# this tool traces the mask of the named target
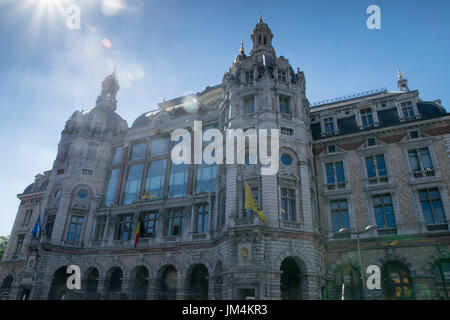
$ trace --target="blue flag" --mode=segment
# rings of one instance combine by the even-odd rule
[[[37,238],[41,228],[40,227],[40,213],[39,215],[36,222],[34,227],[31,232],[32,235]]]

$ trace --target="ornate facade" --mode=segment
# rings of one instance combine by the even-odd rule
[[[438,101],[421,101],[418,90],[409,90],[407,81],[399,71],[398,91],[379,90],[309,105],[304,73],[293,69],[286,58],[277,55],[272,45],[273,33],[261,18],[251,35],[253,48],[247,57],[243,46],[220,84],[196,93],[160,103],[157,109],[139,116],[130,127],[116,112],[119,85],[115,73],[105,79],[95,107],[83,112],[76,111],[65,124],[52,170],[36,176],[35,181],[18,196],[21,201],[6,252],[0,265],[0,294],[3,299],[243,299],[251,297],[258,299],[379,299],[447,299],[450,278],[449,231],[447,218],[450,214],[450,117]],[[192,130],[194,121],[203,121],[203,129],[280,129],[280,169],[276,175],[261,175],[258,164],[176,165],[171,162],[171,133],[178,128]],[[370,264],[381,267],[381,289],[362,288],[358,244],[364,271]],[[244,185],[247,181],[267,220],[263,223],[255,213],[244,208]],[[69,291],[66,286],[68,265],[81,267],[82,289]],[[41,231],[38,238],[30,234],[40,213]],[[134,248],[134,235],[139,224],[139,244]]]

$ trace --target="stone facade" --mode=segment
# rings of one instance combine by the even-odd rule
[[[286,58],[277,55],[272,45],[272,32],[261,19],[252,32],[253,47],[248,57],[242,48],[220,84],[202,92],[159,103],[157,110],[146,113],[137,118],[131,127],[116,113],[119,86],[115,73],[106,78],[94,108],[83,112],[76,111],[66,123],[52,170],[37,176],[34,183],[18,196],[21,201],[9,244],[0,266],[1,298],[6,299],[246,299],[341,299],[342,292],[346,299],[418,298],[436,299],[448,296],[446,286],[449,282],[449,232],[446,218],[450,213],[450,117],[438,101],[423,102],[416,91],[410,91],[405,78],[399,73],[399,91],[380,90],[310,106],[303,72],[293,70]],[[229,129],[280,129],[280,169],[276,175],[261,175],[259,164],[236,164],[175,166],[169,159],[173,144],[169,138],[174,129],[193,130],[194,121],[202,121],[204,128],[213,126],[223,132]],[[382,286],[380,290],[361,289],[358,237],[360,241],[362,267],[381,266]],[[244,182],[249,184],[267,220],[263,221],[244,207]],[[81,269],[82,290],[66,290],[66,267],[77,264]],[[40,215],[41,232],[34,238],[30,232]],[[139,224],[140,231],[139,243],[134,247],[134,235]],[[378,227],[363,232],[369,224]]]

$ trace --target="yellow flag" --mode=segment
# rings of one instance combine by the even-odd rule
[[[259,218],[263,221],[266,221],[266,218],[262,210],[259,210],[255,199],[253,195],[253,193],[250,187],[246,181],[245,183],[245,209],[249,210],[254,211],[258,214]]]

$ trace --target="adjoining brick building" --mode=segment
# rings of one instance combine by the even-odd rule
[[[116,112],[119,85],[115,73],[106,78],[94,108],[73,114],[65,124],[52,170],[36,176],[35,181],[18,196],[21,201],[8,246],[0,266],[0,298],[5,299],[225,299],[342,299],[398,299],[432,299],[449,298],[450,266],[448,217],[450,213],[450,116],[438,101],[421,101],[418,90],[409,90],[407,80],[398,72],[398,91],[376,90],[310,105],[306,95],[304,72],[294,70],[283,56],[277,56],[273,47],[271,29],[260,19],[252,33],[253,47],[248,57],[242,48],[220,85],[208,87],[202,92],[159,103],[157,110],[140,115],[130,127]],[[280,129],[280,169],[276,175],[260,175],[259,164],[175,165],[170,159],[172,131],[181,128],[192,130],[194,121],[202,121],[204,129]],[[381,267],[381,290],[369,290],[361,285],[360,265],[355,233],[376,226],[360,235],[361,258],[364,271],[370,264]],[[244,209],[244,182],[249,184],[268,221],[262,222],[254,212]],[[82,275],[82,290],[68,291],[66,285],[68,265],[79,265]],[[37,239],[30,234],[40,212],[42,229]],[[140,221],[140,241],[135,249],[133,237]]]

